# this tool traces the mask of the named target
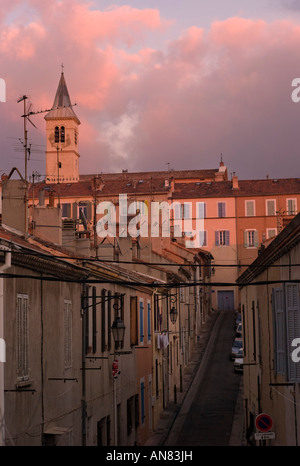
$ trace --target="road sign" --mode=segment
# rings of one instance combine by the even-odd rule
[[[257,429],[261,432],[267,432],[271,430],[273,423],[272,419],[269,415],[265,413],[261,413],[256,417],[255,424]]]
[[[275,437],[275,432],[258,432],[254,434],[255,436],[255,440],[265,440],[274,439]]]

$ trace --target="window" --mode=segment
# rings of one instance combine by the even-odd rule
[[[24,294],[17,294],[17,359],[17,381],[25,381],[29,380],[28,352],[29,337],[28,332],[28,308],[29,310],[28,301],[28,295]]]
[[[148,338],[148,343],[152,342],[151,341],[151,307],[150,302],[147,302],[147,322]]]
[[[272,228],[268,229],[267,230],[267,239],[275,237],[277,234],[277,230],[276,228],[270,229]]]
[[[158,294],[154,294],[154,331],[161,331],[161,315],[160,298]]]
[[[130,300],[130,342],[131,346],[137,345],[138,343],[138,328],[137,321],[138,323],[137,308],[137,298],[131,295]]]
[[[253,200],[246,200],[245,203],[245,214],[247,217],[250,216],[255,216],[255,201]]]
[[[198,219],[206,218],[206,203],[204,202],[197,202],[197,209]]]
[[[246,230],[244,233],[244,247],[249,248],[254,247],[258,247],[258,231],[256,230]]]
[[[129,436],[131,433],[133,428],[134,418],[134,396],[133,396],[128,399],[127,400],[127,435]]]
[[[55,143],[59,143],[59,128],[57,125],[55,128]]]
[[[55,136],[55,143],[59,143],[60,142],[64,143],[65,141],[65,128],[63,125],[60,129],[57,125],[55,128],[54,134]]]
[[[111,350],[112,334],[111,328],[112,324],[112,315],[111,317],[112,311],[112,300],[111,291],[108,291],[107,313],[107,348],[109,352]]]
[[[64,303],[64,364],[65,368],[70,368],[72,365],[72,302],[69,300],[65,300]]]
[[[266,203],[266,215],[269,216],[274,216],[276,213],[276,204],[275,200],[267,200]]]
[[[102,289],[101,294],[101,348],[102,352],[105,352],[106,348],[106,290],[104,289]]]
[[[140,384],[141,403],[141,424],[144,424],[145,422],[145,385],[144,380],[142,377]]]
[[[216,231],[215,234],[215,242],[216,246],[226,246],[230,245],[230,232],[227,230],[223,230],[221,231]]]
[[[295,199],[287,199],[287,215],[296,215],[297,211],[297,200]]]
[[[96,353],[97,349],[97,312],[96,293],[96,288],[94,285],[92,288],[92,349],[93,353]]]
[[[226,216],[226,206],[225,202],[219,202],[218,205],[218,217],[221,218]]]
[[[78,205],[78,212],[79,218],[85,217],[84,218],[88,221],[92,220],[91,219],[91,204],[90,202],[80,201]]]
[[[65,141],[65,128],[63,125],[61,128],[60,139],[60,140],[63,144]]]
[[[292,360],[291,355],[292,342],[295,338],[299,338],[300,318],[299,295],[298,284],[294,283],[286,283],[283,287],[273,288],[272,293],[272,300],[274,324],[274,343],[275,369],[276,373],[284,375],[289,382],[300,382],[300,365]]]
[[[182,205],[183,217],[185,219],[191,219],[192,215],[191,210],[192,205],[191,202],[186,202]]]
[[[76,146],[78,143],[78,134],[77,130],[74,130],[74,140]]]
[[[204,246],[207,246],[207,231],[199,231],[199,246],[200,248]]]
[[[140,331],[139,340],[141,344],[144,342],[144,309],[143,300],[140,300],[139,307],[139,325]]]
[[[63,203],[61,204],[62,212],[62,218],[71,218],[71,203]]]

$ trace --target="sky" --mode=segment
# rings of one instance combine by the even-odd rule
[[[17,100],[26,94],[35,127],[28,122],[28,134],[31,150],[27,175],[45,175],[46,124],[44,119],[45,111],[52,107],[63,64],[63,70],[74,109],[81,122],[79,133],[80,174],[128,171],[144,171],[218,168],[222,156],[230,177],[234,171],[240,179],[282,178],[299,177],[300,131],[300,102],[292,101],[293,80],[300,77],[300,0],[161,0],[95,1],[75,0],[0,0],[0,175],[16,167],[24,174],[24,159],[23,103]]]

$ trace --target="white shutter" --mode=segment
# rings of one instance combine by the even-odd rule
[[[291,356],[292,348],[291,344],[294,338],[299,338],[300,334],[299,297],[298,284],[294,283],[287,283],[285,286],[286,310],[286,318],[287,338],[288,360],[288,375],[289,381],[300,382],[300,367],[299,363],[293,362]]]
[[[272,288],[272,299],[274,318],[274,340],[275,362],[275,369],[277,374],[286,374],[286,329],[284,311],[284,293],[282,288]]]
[[[65,368],[68,368],[72,366],[72,305],[71,301],[65,300],[64,303],[64,362]]]
[[[17,297],[17,377],[18,381],[29,380],[28,350],[28,295],[18,294]]]

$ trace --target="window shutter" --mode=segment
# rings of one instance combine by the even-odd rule
[[[218,216],[219,218],[224,217],[225,217],[225,203],[221,202],[219,203],[218,204]]]
[[[181,205],[179,203],[175,203],[174,213],[175,217],[175,219],[181,219]]]
[[[267,203],[267,214],[268,216],[272,216],[275,215],[275,201],[271,200],[268,200]]]
[[[28,348],[29,344],[28,325],[28,296],[26,295],[18,294],[17,297],[17,377],[19,381],[29,380]]]
[[[300,382],[300,368],[299,363],[292,362],[291,353],[291,346],[292,340],[299,337],[300,326],[299,305],[299,299],[298,284],[294,283],[286,283],[285,286],[286,310],[286,318],[287,340],[288,367],[288,375],[289,381],[296,382]]]
[[[244,231],[244,247],[247,248],[248,246],[248,232],[246,231]]]
[[[199,231],[199,247],[206,246],[207,246],[207,231]]]
[[[198,218],[201,219],[206,218],[206,203],[204,202],[199,202],[198,205]]]
[[[254,201],[246,201],[246,215],[249,216],[254,216]]]
[[[78,217],[78,213],[77,215],[78,210],[78,206],[77,203],[73,203],[72,206],[72,215],[73,219],[77,219]]]
[[[259,246],[258,236],[258,232],[257,229],[254,233],[254,246],[257,247]]]
[[[140,388],[141,392],[141,423],[144,424],[145,418],[145,387],[144,382],[141,382]]]
[[[226,231],[225,232],[225,245],[228,246],[230,245],[230,231],[228,230]]]
[[[147,321],[148,327],[148,342],[152,341],[151,340],[151,310],[150,303],[148,303],[147,306],[147,313],[148,323]]]
[[[70,368],[72,365],[72,305],[71,301],[64,300],[64,362],[65,368]]]
[[[220,245],[219,235],[219,231],[215,231],[215,245],[218,246]]]
[[[284,314],[284,294],[282,288],[272,288],[272,300],[274,321],[274,340],[275,362],[275,369],[277,374],[286,375],[286,330]]]
[[[144,326],[143,321],[143,303],[144,302],[140,301],[140,308],[139,306],[140,312],[140,342],[143,343],[144,339],[143,330]]]
[[[190,212],[191,203],[184,203],[183,207],[184,211],[183,209],[184,215],[184,219],[190,219],[191,217],[191,210]]]

